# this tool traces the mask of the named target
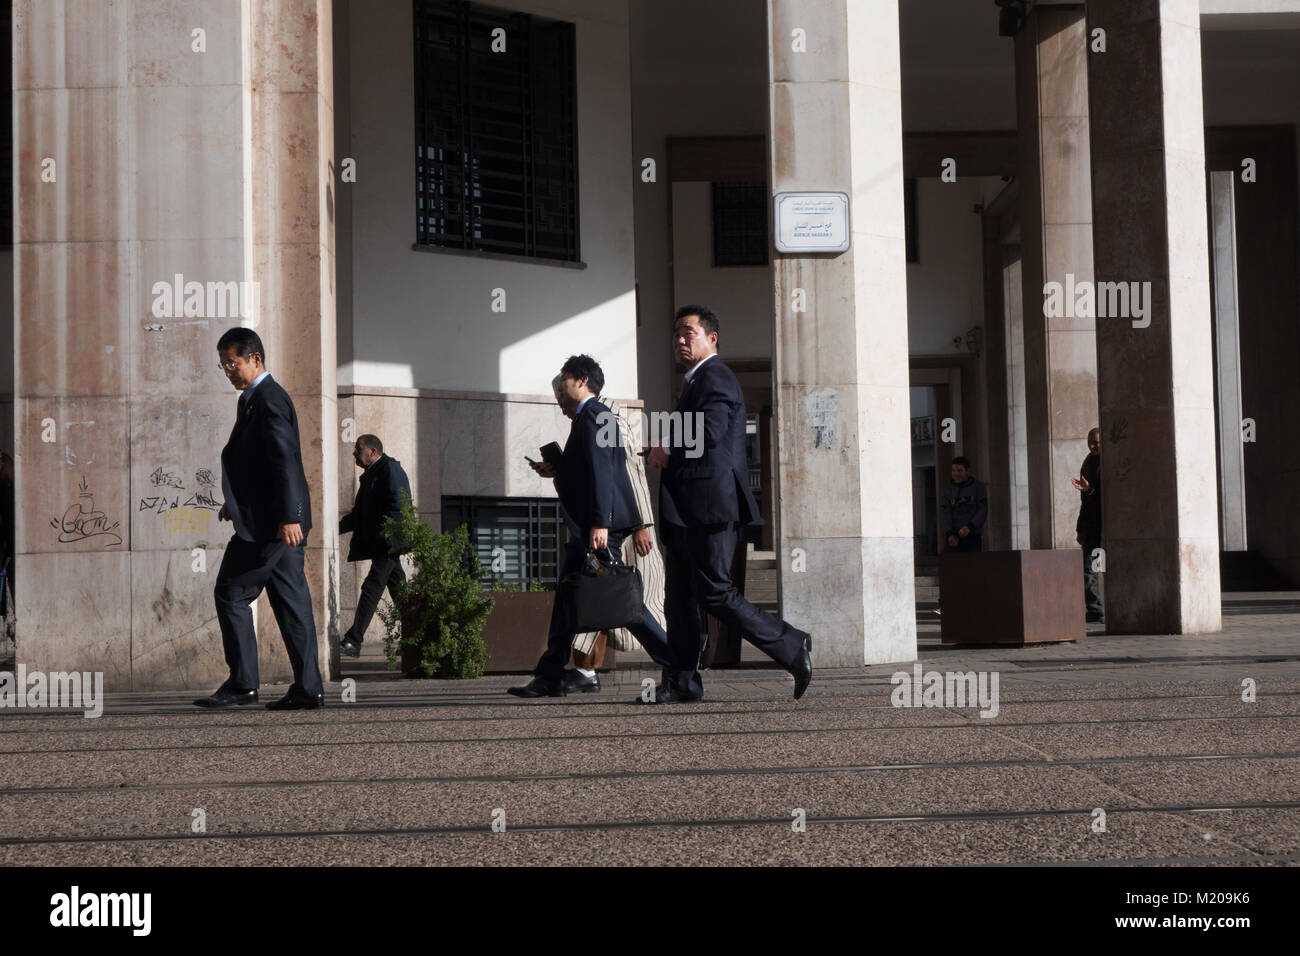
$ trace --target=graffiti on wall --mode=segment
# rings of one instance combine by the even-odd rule
[[[186,489],[183,480],[178,476],[158,466],[150,476],[151,483],[159,490],[168,489],[163,493],[139,498],[138,511],[148,511],[160,516],[165,531],[169,533],[192,534],[210,534],[215,531],[216,515],[224,503],[216,497],[215,487],[217,480],[213,472],[206,468],[196,469],[193,489]]]
[[[104,548],[122,544],[122,538],[118,532],[120,521],[110,523],[106,514],[95,507],[93,495],[89,488],[87,480],[84,475],[79,482],[79,499],[68,506],[61,517],[51,518],[50,526],[59,532],[58,539],[60,543],[75,543],[94,538],[101,538]]]

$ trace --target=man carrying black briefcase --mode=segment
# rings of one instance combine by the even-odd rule
[[[509,693],[524,698],[565,696],[564,671],[579,624],[577,603],[581,600],[584,615],[612,614],[623,618],[634,577],[615,567],[623,539],[642,523],[626,468],[624,450],[619,445],[612,411],[597,399],[605,380],[599,364],[587,355],[569,357],[562,369],[562,409],[574,422],[559,462],[529,463],[540,476],[554,478],[563,508],[578,532],[568,540],[550,624],[548,645],[527,685],[510,688]],[[583,628],[626,626],[656,662],[666,668],[672,666],[665,632],[642,602],[639,620],[582,620]]]

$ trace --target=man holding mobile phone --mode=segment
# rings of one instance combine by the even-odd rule
[[[564,413],[574,421],[559,462],[529,462],[538,475],[555,479],[562,506],[572,527],[559,577],[581,569],[588,550],[619,554],[623,539],[640,527],[642,523],[624,461],[625,452],[618,441],[608,441],[613,412],[597,398],[604,385],[603,371],[592,357],[578,354],[564,362],[558,392]],[[564,590],[557,590],[546,648],[528,685],[508,689],[510,694],[521,697],[566,696],[565,670],[575,634],[574,614]],[[667,634],[648,609],[644,609],[642,622],[628,628],[659,665],[669,665]]]

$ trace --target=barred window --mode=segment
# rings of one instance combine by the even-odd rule
[[[459,496],[444,496],[442,500],[442,526],[444,531],[451,531],[462,524],[468,525],[470,541],[484,572],[483,585],[488,588],[495,583],[516,585],[525,590],[535,582],[548,589],[553,588],[561,563],[566,532],[558,500],[553,498],[494,498]]]
[[[712,182],[712,205],[714,265],[719,267],[734,266],[767,265],[768,259],[767,211],[768,194],[766,182]]]
[[[577,177],[575,28],[573,24],[456,0],[414,0],[416,135],[417,245],[577,262],[579,255]]]

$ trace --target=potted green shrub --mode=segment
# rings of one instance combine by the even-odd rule
[[[397,550],[410,553],[415,571],[398,589],[397,601],[379,610],[386,629],[385,650],[391,667],[401,662],[403,673],[446,679],[474,679],[482,676],[489,650],[483,639],[483,628],[493,608],[493,600],[485,595],[480,586],[481,567],[469,544],[468,529],[463,525],[452,532],[436,532],[419,518],[409,497],[404,492],[401,521],[385,518],[382,531],[389,540],[397,543]]]

